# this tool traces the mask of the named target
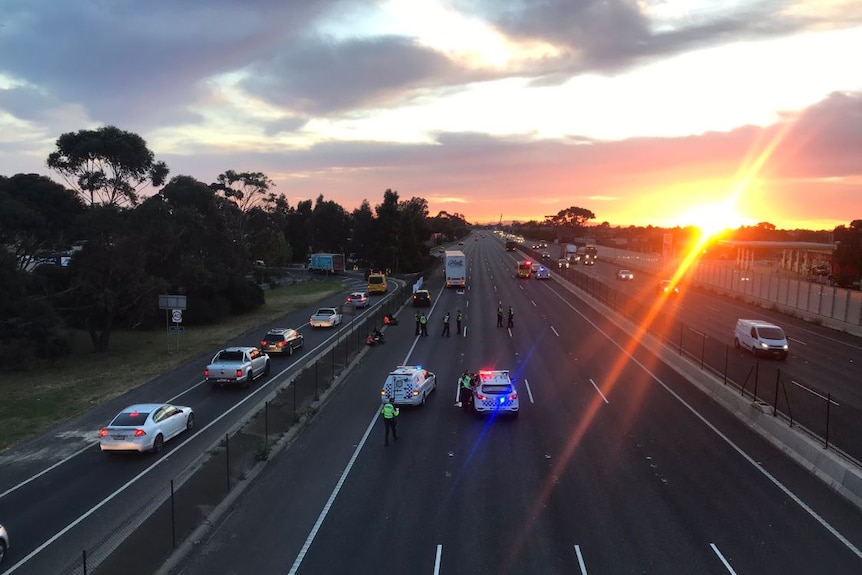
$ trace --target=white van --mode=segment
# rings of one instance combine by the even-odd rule
[[[785,360],[788,354],[788,342],[785,334],[780,327],[762,320],[744,319],[739,319],[734,330],[734,347],[748,349],[756,356],[763,353]]]
[[[384,404],[388,398],[395,405],[424,405],[429,394],[436,389],[436,375],[420,366],[399,366],[390,373],[384,383],[381,393],[381,400]]]

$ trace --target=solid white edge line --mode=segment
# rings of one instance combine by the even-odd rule
[[[717,428],[651,371],[628,352],[608,334],[573,306],[557,292],[552,292],[584,320],[605,337],[612,345],[616,347],[636,365],[644,371],[673,397],[685,407],[730,447],[807,513],[858,557],[862,559],[862,552],[803,501],[771,474],[761,466],[739,446]]]
[[[535,403],[534,402],[530,387],[527,379],[525,377],[524,381],[528,394],[531,403]]]
[[[587,571],[579,545],[575,544],[574,548],[578,561],[579,567],[582,575],[587,575]]]
[[[602,398],[606,404],[610,404],[608,400],[599,388],[592,378],[588,379],[598,393]]]
[[[714,543],[710,543],[710,546],[714,552],[718,557],[730,574],[736,575],[736,573]]]
[[[315,538],[324,520],[342,487],[360,452],[380,415],[381,411],[375,408],[375,413],[370,422],[364,434],[356,448],[330,496],[320,513],[313,527],[301,549],[290,570],[288,575],[295,575]]]
[[[324,520],[336,498],[369,435],[381,413],[380,409],[375,409],[375,413],[343,472],[317,519],[292,566],[287,575],[295,575],[300,566]],[[414,342],[401,365],[408,365],[410,357],[420,336],[415,336]]]
[[[553,331],[557,337],[560,337],[560,335],[552,325],[550,328]]]
[[[434,572],[433,570],[434,575],[439,575],[440,569],[442,550],[442,544],[438,544],[436,550],[435,562],[434,567]]]

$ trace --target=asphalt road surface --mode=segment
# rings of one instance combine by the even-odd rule
[[[224,574],[526,574],[544,573],[853,574],[862,572],[862,514],[719,407],[595,309],[554,282],[513,279],[514,259],[498,240],[488,237],[465,245],[469,269],[466,293],[441,289],[438,275],[430,279],[433,297],[428,337],[414,337],[412,322],[404,321],[387,334],[387,344],[373,348],[294,444],[274,458],[232,512],[179,571],[185,575]],[[387,373],[398,364],[421,364],[436,374],[439,387],[425,406],[400,412],[399,442],[384,448],[379,391]],[[456,408],[456,378],[466,369],[509,369],[521,399],[520,417],[479,417]],[[461,309],[465,316],[465,333],[441,338],[443,313]],[[515,328],[495,328],[497,303],[515,306]]]

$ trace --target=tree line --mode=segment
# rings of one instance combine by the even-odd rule
[[[0,366],[24,369],[71,352],[70,328],[87,330],[95,352],[109,351],[112,329],[156,328],[164,318],[157,305],[159,294],[185,294],[190,302],[183,321],[191,325],[218,321],[228,315],[244,313],[264,303],[264,292],[254,279],[255,262],[265,261],[268,273],[290,263],[304,263],[311,252],[347,253],[358,265],[406,273],[424,271],[432,261],[429,251],[433,245],[465,236],[469,227],[462,215],[443,212],[431,218],[424,198],[401,199],[395,190],[386,189],[381,202],[373,207],[367,200],[351,212],[322,195],[290,206],[284,196],[274,192],[275,185],[264,173],[227,170],[209,184],[184,174],[168,179],[169,168],[154,157],[141,136],[109,126],[60,135],[46,165],[61,176],[67,187],[38,173],[0,176],[0,256]]]

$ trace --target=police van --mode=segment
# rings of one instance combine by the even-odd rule
[[[516,417],[519,412],[519,400],[518,395],[510,379],[508,370],[481,370],[478,375],[478,382],[473,388],[473,405],[476,413],[508,413]]]
[[[750,350],[753,355],[766,354],[785,359],[789,352],[789,348],[786,336],[781,327],[762,320],[738,319],[734,332],[734,347],[739,348],[745,348]]]
[[[394,405],[424,405],[428,395],[436,389],[436,375],[419,366],[399,366],[390,373],[384,383],[381,393],[381,401],[385,403],[388,397]]]

